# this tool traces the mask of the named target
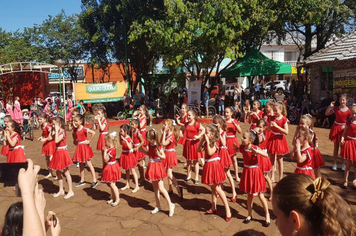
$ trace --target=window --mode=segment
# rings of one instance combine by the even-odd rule
[[[298,52],[284,52],[284,61],[297,61],[298,57]]]
[[[333,88],[333,67],[322,67],[322,71],[321,86],[321,90],[323,91],[328,90],[332,90]]]

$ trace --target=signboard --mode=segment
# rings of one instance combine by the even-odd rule
[[[51,73],[48,73],[48,78],[50,82],[53,81],[58,81],[61,79],[62,81],[62,76],[59,69],[57,68],[41,68],[45,71],[49,71]],[[74,67],[74,73],[78,74],[77,75],[77,80],[79,81],[83,81],[85,77],[84,72],[84,67],[82,66],[77,66],[79,67]],[[69,74],[70,69],[68,68],[64,68],[63,74],[64,76],[64,80],[66,81],[70,81],[72,77],[70,73]]]
[[[126,90],[127,86],[126,82],[111,82],[109,83],[99,83],[95,84],[79,83],[73,83],[74,97],[76,101],[82,100],[86,103],[94,103],[115,102],[123,99],[123,97]]]
[[[189,104],[195,104],[196,102],[201,100],[201,81],[199,80],[197,81],[193,81],[189,82],[188,95],[188,100]]]
[[[351,68],[347,70],[334,70],[333,73],[333,81],[334,81],[333,85],[334,89],[343,88],[356,88],[356,69],[352,68]]]

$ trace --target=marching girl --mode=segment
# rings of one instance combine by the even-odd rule
[[[9,144],[7,143],[5,137],[3,140],[3,145],[1,151],[1,155],[4,155],[2,156],[7,157],[9,150]],[[9,122],[13,120],[12,119],[10,115],[5,115],[4,119],[4,123],[5,127],[7,127]]]
[[[240,180],[238,173],[237,152],[235,148],[235,145],[238,149],[239,145],[238,140],[237,141],[236,132],[241,133],[241,129],[238,120],[232,118],[233,113],[232,108],[228,107],[226,108],[225,109],[225,118],[227,126],[226,133],[226,145],[228,149],[229,154],[232,160],[232,163],[235,171],[236,181],[239,182]]]
[[[37,140],[42,142],[43,143],[41,155],[45,155],[47,167],[49,171],[49,174],[44,178],[46,179],[51,177],[58,178],[53,174],[52,169],[48,168],[51,161],[53,157],[53,155],[56,149],[56,144],[52,136],[53,127],[48,123],[48,117],[45,113],[41,113],[38,117],[38,120],[41,127],[42,133],[41,137]]]
[[[333,161],[333,165],[332,170],[336,171],[337,169],[337,161],[339,146],[344,129],[347,118],[351,116],[351,112],[349,108],[346,106],[347,100],[347,96],[346,94],[342,94],[339,99],[340,105],[339,107],[335,107],[335,101],[331,102],[330,106],[326,109],[325,115],[328,116],[334,113],[335,113],[335,117],[336,117],[329,134],[329,138],[333,143],[334,141]],[[342,170],[345,170],[346,167],[343,159]]]
[[[117,183],[121,178],[121,170],[119,165],[117,161],[116,160],[116,149],[118,146],[120,141],[117,132],[113,131],[115,132],[110,133],[105,136],[104,156],[104,160],[106,164],[104,168],[103,167],[102,177],[102,181],[107,183],[111,190],[111,198],[106,202],[112,206],[116,206],[119,204],[120,200],[119,195],[119,191],[116,185],[116,181]]]
[[[312,164],[313,160],[313,151],[309,144],[309,142],[312,138],[312,134],[308,128],[300,128],[296,136],[291,155],[292,160],[296,159],[297,161],[297,165],[296,169],[294,173],[297,174],[305,174],[311,176],[312,178],[316,178],[315,177],[312,170],[313,170]]]
[[[147,145],[146,134],[147,133],[146,129],[147,123],[147,119],[148,113],[145,105],[141,105],[138,110],[138,115],[137,113],[136,118],[138,118],[140,123],[140,131],[142,136],[144,140],[144,145]],[[143,157],[138,164],[143,168],[145,167],[145,161]],[[141,177],[140,178],[142,181]]]
[[[190,181],[191,179],[192,166],[194,166],[195,176],[195,184],[199,184],[199,165],[198,160],[202,158],[202,153],[198,151],[199,140],[204,134],[205,130],[203,126],[197,121],[197,116],[194,110],[189,110],[187,114],[187,121],[182,128],[182,132],[186,134],[186,140],[183,149],[183,155],[187,161],[187,177],[185,180],[186,183]]]
[[[177,113],[176,116],[176,121],[179,126],[184,126],[187,121],[187,117],[188,105],[185,103],[183,103],[181,107],[180,114],[181,112],[180,117]],[[186,138],[184,133],[183,136],[178,138],[178,144],[180,144],[184,145],[185,144],[185,140]]]
[[[74,193],[72,189],[72,179],[68,167],[74,164],[73,163],[71,157],[67,149],[66,141],[67,137],[65,130],[65,122],[63,118],[59,117],[55,117],[53,121],[54,125],[54,139],[56,146],[56,150],[53,155],[53,157],[49,165],[49,169],[55,170],[59,181],[59,192],[52,195],[54,198],[65,195],[63,199],[68,199],[74,196]],[[66,196],[63,185],[63,184],[62,171],[65,176],[68,183],[68,192]]]
[[[130,178],[130,172],[132,173],[134,180],[135,184],[135,188],[132,191],[133,194],[139,190],[137,173],[136,172],[134,168],[138,163],[136,156],[134,156],[133,151],[133,142],[131,138],[131,129],[129,125],[125,124],[120,127],[120,143],[122,146],[122,153],[120,157],[120,165],[126,172],[126,185],[120,190],[125,190],[129,188],[130,188],[129,182]]]
[[[72,112],[74,108],[73,107],[72,95],[68,95],[67,103],[67,107],[66,120],[68,123],[72,118]]]
[[[270,196],[269,201],[272,201],[273,189],[272,181],[271,180],[268,174],[272,171],[273,168],[269,157],[267,156],[258,155],[259,159],[258,160],[258,164],[264,175],[266,181],[270,190]],[[259,119],[261,120],[257,121],[257,125],[254,129],[258,135],[259,143],[258,147],[263,151],[267,153],[267,149],[266,147],[267,141],[265,136],[264,133],[267,127],[267,122],[263,119]]]
[[[275,163],[275,156],[277,156],[278,167],[279,173],[279,180],[283,179],[283,155],[284,155],[290,152],[287,141],[285,136],[289,133],[288,124],[289,122],[285,115],[287,115],[285,105],[281,102],[276,102],[273,109],[275,116],[271,120],[269,126],[271,133],[269,138],[267,142],[267,150],[273,167]],[[274,171],[272,171],[272,177],[271,181],[274,182],[275,180],[274,175]]]
[[[20,100],[18,96],[16,96],[15,99],[13,113],[14,117],[13,119],[20,124],[21,124],[23,117],[23,116],[19,100]]]
[[[22,145],[21,147],[21,135],[20,137],[21,130],[19,125],[16,121],[12,120],[10,121],[9,121],[4,132],[5,140],[7,144],[8,146],[9,144],[9,150],[7,156],[7,163],[22,162],[26,162],[26,160],[24,150]]]
[[[242,154],[244,163],[244,167],[242,172],[240,184],[239,183],[240,190],[248,194],[247,202],[247,206],[248,214],[247,218],[242,222],[246,224],[250,223],[252,216],[253,197],[256,193],[260,200],[265,212],[265,221],[262,226],[267,227],[270,225],[270,214],[269,214],[267,202],[263,194],[266,190],[265,178],[264,177],[262,171],[259,167],[258,162],[258,154],[266,157],[269,155],[258,147],[259,141],[257,133],[253,130],[249,130],[244,133],[242,139],[240,150]]]
[[[107,133],[108,135],[108,122],[106,118],[106,112],[104,108],[100,108],[97,110],[97,114],[95,117],[96,123],[97,121],[95,128],[98,128],[100,133],[99,136],[99,138],[97,144],[97,148],[95,148],[99,151],[101,151],[102,157],[103,169],[105,166],[104,156],[105,154],[104,150],[105,144],[105,137]]]
[[[218,140],[219,142],[219,130],[216,125],[211,124],[206,127],[206,132],[203,137],[200,141],[198,148],[199,152],[205,150],[205,165],[203,166],[202,179],[202,183],[206,184],[210,186],[212,191],[211,195],[212,197],[212,205],[210,209],[205,212],[209,214],[217,213],[217,195],[219,195],[225,207],[226,215],[225,219],[227,223],[231,220],[232,214],[229,206],[227,200],[226,196],[222,188],[223,183],[226,178],[224,169],[220,162]]]
[[[132,137],[133,145],[133,152],[139,164],[138,166],[140,175],[140,177],[138,180],[139,183],[145,181],[144,172],[144,166],[143,166],[145,155],[144,153],[139,151],[140,147],[142,147],[144,144],[144,139],[142,136],[140,129],[140,123],[138,119],[133,119],[131,122]]]
[[[165,149],[164,154],[165,152],[165,159],[162,160],[162,163],[166,170],[168,178],[169,189],[168,192],[169,194],[173,193],[173,189],[172,184],[176,188],[178,195],[182,198],[183,194],[182,191],[183,191],[182,187],[179,187],[176,179],[173,174],[173,167],[177,166],[178,164],[177,156],[174,147],[175,149],[176,141],[176,136],[174,133],[174,129],[173,122],[171,119],[167,119],[164,124],[162,128],[162,130],[161,145],[166,148]]]
[[[156,203],[156,207],[151,212],[151,214],[156,214],[161,210],[160,195],[161,192],[164,197],[169,205],[169,217],[173,216],[175,208],[175,204],[171,203],[170,197],[167,191],[164,186],[163,179],[167,177],[166,171],[161,161],[161,160],[165,159],[165,154],[162,147],[159,145],[159,141],[158,132],[154,129],[152,129],[147,132],[148,151],[141,148],[139,149],[144,153],[149,156],[149,162],[145,176],[147,180],[151,180],[153,186],[155,197]]]
[[[14,114],[12,108],[12,100],[10,99],[8,99],[6,105],[6,115],[10,115],[13,120],[14,118]]]
[[[237,201],[237,194],[235,189],[235,185],[231,174],[229,169],[232,165],[232,163],[228,150],[226,146],[226,128],[227,126],[225,121],[221,116],[217,115],[216,114],[213,118],[213,123],[218,127],[219,131],[219,142],[218,140],[219,146],[219,152],[220,162],[224,169],[225,174],[228,179],[229,180],[232,191],[233,196],[231,199],[232,203]]]
[[[95,136],[95,131],[88,129],[83,126],[85,119],[84,115],[78,114],[73,118],[73,125],[74,127],[73,132],[75,139],[76,149],[74,154],[73,161],[79,162],[80,172],[81,181],[75,185],[78,187],[85,185],[84,164],[86,163],[92,175],[93,182],[90,187],[95,188],[98,184],[94,168],[92,164],[91,160],[94,156],[92,149],[89,144]],[[89,140],[88,136],[89,133],[91,136]]]
[[[356,171],[355,173],[356,167],[356,149],[355,151],[356,143],[356,107],[354,104],[351,109],[351,120],[346,121],[346,126],[344,130],[343,135],[341,139],[341,144],[343,145],[341,151],[341,156],[345,159],[347,160],[344,178],[343,186],[346,188],[348,184],[348,180],[350,167],[353,161],[354,169],[354,175],[353,186],[356,187]]]
[[[250,128],[251,130],[254,129],[257,125],[258,120],[260,120],[263,116],[263,112],[260,110],[261,106],[261,102],[256,100],[253,103],[252,111],[249,116],[249,123],[251,124]]]

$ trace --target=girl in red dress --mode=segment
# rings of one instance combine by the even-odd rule
[[[353,161],[354,169],[354,175],[353,186],[356,187],[356,107],[354,104],[351,109],[351,120],[346,121],[346,126],[344,130],[343,135],[341,139],[341,144],[343,145],[341,151],[341,155],[343,158],[347,160],[345,172],[344,176],[344,180],[343,184],[344,188],[346,188],[348,184],[348,180],[350,167]]]
[[[274,105],[274,112],[275,116],[271,118],[269,126],[271,133],[269,138],[267,142],[267,149],[273,167],[275,163],[275,156],[277,156],[278,167],[279,173],[279,180],[283,179],[283,155],[284,155],[290,152],[287,141],[285,136],[289,133],[288,124],[289,122],[285,115],[287,115],[285,105],[281,102],[276,102]],[[272,177],[271,179],[273,183],[275,180],[274,171],[272,171]]]
[[[226,128],[227,126],[225,121],[221,116],[217,115],[216,114],[213,118],[213,123],[218,127],[219,131],[219,142],[218,140],[219,148],[219,152],[220,162],[224,169],[225,174],[229,181],[232,191],[233,198],[232,196],[231,200],[232,202],[236,202],[237,198],[237,193],[236,193],[234,181],[231,174],[229,169],[232,165],[232,163],[228,150],[226,146]]]
[[[258,162],[258,155],[266,156],[267,158],[268,154],[260,149],[257,145],[259,144],[258,134],[253,130],[249,130],[244,133],[242,139],[240,150],[242,154],[243,158],[244,166],[239,186],[241,191],[247,193],[247,206],[248,214],[247,218],[242,222],[246,224],[250,223],[252,216],[253,196],[257,194],[260,200],[265,212],[265,221],[262,225],[267,228],[270,224],[270,214],[269,214],[267,202],[263,194],[266,190],[266,186],[265,179],[263,175],[262,171],[259,167]]]
[[[144,146],[145,139],[144,138],[141,133],[140,128],[140,123],[138,119],[133,119],[131,122],[132,137],[133,145],[133,153],[137,160],[139,165],[138,165],[140,176],[140,177],[138,180],[139,183],[145,181],[144,172],[144,165],[143,167],[145,155],[144,153],[139,151],[139,148],[143,146]]]
[[[99,138],[98,140],[96,149],[99,151],[101,151],[102,156],[103,170],[105,166],[104,156],[105,154],[104,150],[105,144],[105,137],[107,133],[108,135],[108,128],[109,128],[107,119],[106,118],[106,112],[104,108],[99,108],[97,111],[97,115],[95,116],[96,124],[94,127],[94,129],[99,129]]]
[[[166,158],[165,154],[163,150],[163,147],[159,145],[159,141],[158,132],[154,129],[150,129],[147,133],[146,137],[148,142],[148,151],[142,148],[139,150],[143,152],[149,156],[149,162],[145,176],[147,180],[151,180],[153,186],[155,197],[156,203],[156,207],[151,212],[151,214],[157,214],[161,209],[160,196],[161,192],[166,200],[169,207],[169,217],[173,217],[175,206],[171,201],[170,197],[167,191],[164,186],[163,179],[167,177],[167,174],[163,164],[161,161]]]
[[[181,112],[180,117],[177,113],[176,116],[176,121],[179,126],[183,127],[187,121],[187,117],[188,105],[185,103],[183,103],[181,107],[180,114]],[[186,136],[185,134],[182,134],[182,137],[179,137],[178,142],[178,144],[182,144],[183,145],[185,144]]]
[[[38,120],[42,130],[42,136],[38,138],[38,141],[40,141],[43,143],[41,155],[45,155],[47,167],[49,171],[49,174],[44,178],[46,179],[51,177],[58,178],[53,174],[52,169],[48,168],[51,161],[53,157],[53,155],[56,149],[56,145],[53,137],[52,136],[52,131],[53,131],[52,127],[48,122],[48,117],[45,113],[41,113],[38,117]]]
[[[107,203],[113,206],[117,206],[119,204],[120,200],[119,195],[119,191],[116,185],[116,181],[117,183],[121,178],[121,170],[119,165],[117,161],[116,160],[116,149],[118,146],[120,141],[117,132],[113,132],[105,136],[104,156],[104,160],[106,164],[103,170],[102,175],[102,181],[107,183],[111,190],[111,196],[110,200],[107,201]]]
[[[300,128],[295,138],[295,142],[293,146],[294,146],[291,154],[291,158],[292,160],[296,159],[297,161],[297,165],[296,169],[294,173],[297,174],[305,174],[311,176],[312,178],[316,178],[315,177],[312,170],[313,170],[312,164],[313,160],[313,151],[309,144],[309,142],[312,138],[312,134],[308,128]]]
[[[204,134],[205,130],[203,126],[197,121],[197,116],[194,110],[189,110],[187,114],[187,121],[182,129],[182,131],[186,133],[186,139],[185,144],[183,148],[183,155],[187,161],[187,177],[185,181],[186,183],[191,180],[191,176],[192,166],[194,166],[195,174],[195,184],[199,184],[199,165],[198,160],[202,158],[202,153],[198,151],[199,140]]]
[[[263,116],[263,112],[260,110],[261,106],[261,102],[256,100],[253,103],[252,111],[249,116],[249,123],[251,124],[250,128],[251,130],[254,129],[257,125],[258,120],[260,120]]]
[[[162,135],[160,143],[165,149],[165,159],[162,160],[162,163],[166,170],[168,178],[169,189],[168,192],[169,194],[173,193],[173,184],[176,189],[179,196],[182,198],[182,193],[183,189],[179,186],[176,179],[173,174],[173,167],[177,166],[178,164],[177,156],[175,151],[176,139],[175,128],[174,130],[173,122],[171,119],[167,119],[164,124],[162,128]]]
[[[265,130],[265,140],[268,141],[270,136],[271,132],[269,128],[269,124],[272,119],[274,119],[274,115],[275,116],[273,111],[274,105],[274,101],[272,100],[268,100],[266,103],[264,111],[263,117],[266,122],[267,128]]]
[[[77,114],[73,121],[73,125],[74,127],[73,131],[75,143],[77,147],[74,154],[73,161],[79,162],[80,172],[81,181],[75,185],[78,187],[85,185],[84,164],[86,163],[89,168],[92,175],[93,182],[90,187],[95,188],[98,184],[94,168],[92,164],[91,160],[94,156],[90,143],[94,139],[95,131],[88,129],[83,126],[85,117],[81,114]],[[88,134],[92,135],[89,140]]]
[[[141,105],[138,110],[138,112],[134,117],[139,119],[140,125],[140,131],[142,136],[144,140],[144,144],[146,147],[147,143],[146,136],[147,130],[146,132],[147,120],[148,112],[145,105]],[[139,164],[144,168],[145,166],[145,158],[141,159]]]
[[[13,121],[9,121],[4,132],[4,135],[7,145],[9,145],[9,149],[7,157],[7,163],[22,162],[26,162],[26,160],[24,150],[22,145],[21,147],[21,136],[18,134],[22,132],[19,125],[16,121],[12,120]]]
[[[212,197],[212,205],[210,209],[205,212],[209,214],[217,213],[217,195],[219,195],[225,207],[226,215],[225,219],[227,223],[231,220],[232,216],[230,208],[228,204],[226,196],[222,188],[223,183],[226,178],[225,173],[223,167],[220,162],[219,153],[219,148],[218,143],[220,135],[217,126],[211,124],[207,126],[205,135],[204,135],[199,144],[198,149],[201,153],[205,149],[205,165],[203,166],[202,179],[202,183],[206,184],[210,186],[212,191],[211,195]]]
[[[258,164],[264,175],[266,181],[270,190],[270,196],[269,201],[272,201],[273,189],[272,181],[271,180],[268,174],[272,171],[273,168],[270,160],[268,156],[266,157],[267,156],[258,155],[259,159],[258,160]],[[257,125],[254,129],[258,135],[259,143],[258,147],[263,151],[267,153],[267,149],[266,147],[267,141],[265,136],[264,133],[266,129],[267,125],[265,120],[263,119],[259,119],[261,120],[257,121]]]
[[[130,188],[129,182],[130,178],[130,172],[132,173],[134,180],[135,184],[135,188],[132,191],[132,193],[136,193],[139,189],[138,180],[137,174],[135,170],[135,166],[137,166],[138,162],[136,157],[133,153],[133,142],[131,138],[132,134],[131,127],[127,124],[125,124],[120,127],[120,143],[122,146],[122,152],[120,156],[120,165],[126,172],[126,185],[122,188],[121,189],[122,191],[127,189]]]
[[[241,129],[238,120],[232,118],[233,112],[230,107],[226,107],[228,108],[225,108],[225,119],[227,124],[226,135],[226,144],[230,157],[231,157],[233,166],[235,171],[236,181],[239,182],[240,180],[238,173],[237,150],[234,148],[237,147],[238,149],[239,145],[238,140],[236,136],[236,132],[241,133]]]
[[[344,129],[347,118],[351,116],[351,112],[349,108],[346,106],[347,100],[347,96],[346,94],[342,94],[339,99],[340,105],[339,107],[335,107],[335,101],[331,102],[330,106],[326,109],[325,115],[328,116],[334,113],[336,117],[334,123],[331,128],[329,135],[329,139],[333,142],[334,142],[333,161],[333,165],[332,170],[336,171],[337,169],[337,161],[339,146]],[[345,170],[345,164],[343,159],[342,170]]]
[[[54,140],[56,145],[56,149],[53,155],[53,157],[49,165],[49,169],[55,170],[58,178],[59,186],[59,191],[52,196],[55,198],[60,196],[64,196],[64,199],[68,199],[74,196],[74,193],[72,189],[72,178],[68,169],[69,166],[73,165],[71,157],[67,149],[66,141],[67,137],[65,130],[65,123],[64,119],[60,117],[56,117],[53,121],[54,125]],[[68,183],[68,193],[65,195],[63,184],[62,171],[65,176]]]
[[[4,155],[2,156],[7,157],[9,150],[9,146],[7,142],[6,143],[6,139],[3,140],[3,145],[1,151],[1,155]],[[5,127],[7,127],[9,122],[13,120],[12,119],[10,115],[6,115],[4,118],[4,123]]]

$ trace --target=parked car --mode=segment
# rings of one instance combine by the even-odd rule
[[[229,84],[225,86],[225,95],[227,95],[231,92],[233,95],[234,91],[234,90],[236,86],[235,84]]]
[[[264,86],[265,92],[266,90],[270,90],[272,89],[271,86],[273,82],[274,82],[274,84],[275,90],[279,93],[277,94],[282,94],[284,91],[289,90],[287,83],[287,81],[285,80],[275,80],[275,81],[271,81],[265,84]]]

